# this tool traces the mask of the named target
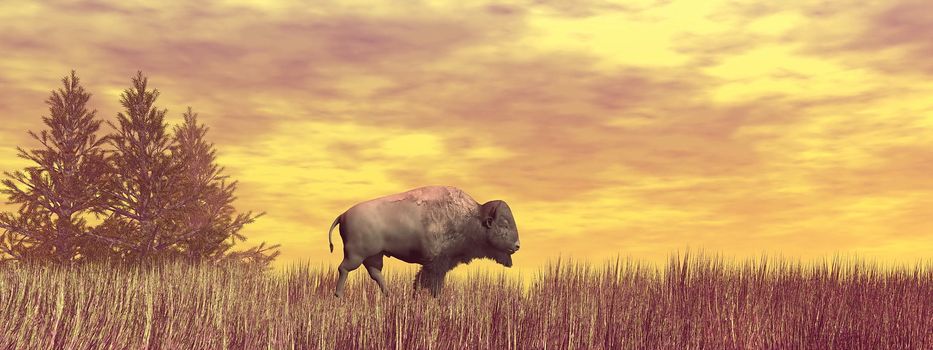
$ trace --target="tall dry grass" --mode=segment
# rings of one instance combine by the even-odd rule
[[[297,264],[283,272],[259,274],[240,268],[173,263],[150,268],[93,265],[68,268],[33,266],[6,267],[0,273],[0,349],[141,349],[145,348],[322,349],[465,349],[933,349],[933,271],[930,264],[886,268],[857,259],[837,259],[815,264],[802,264],[780,259],[734,262],[713,257],[675,256],[661,269],[629,260],[618,260],[600,266],[558,259],[539,271],[528,285],[500,273],[477,273],[450,282],[437,300],[424,293],[411,297],[412,274],[386,274],[393,295],[384,298],[362,270],[353,274],[344,299],[332,298],[336,272]]]

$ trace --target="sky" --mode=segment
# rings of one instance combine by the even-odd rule
[[[874,1],[546,1],[479,2],[467,1],[178,1],[136,2],[96,1],[0,1],[0,170],[11,171],[29,165],[16,157],[15,146],[36,147],[25,131],[41,129],[48,95],[73,68],[93,96],[89,104],[107,121],[119,112],[119,95],[139,69],[162,94],[156,105],[168,109],[168,123],[177,123],[189,105],[208,126],[226,173],[239,182],[237,208],[267,213],[243,231],[250,246],[263,241],[282,244],[279,265],[305,261],[332,266],[341,260],[338,235],[336,254],[327,250],[327,229],[335,217],[357,202],[426,185],[456,185],[480,202],[502,198],[512,207],[523,247],[514,257],[516,269],[534,269],[560,256],[595,262],[619,256],[658,262],[677,251],[700,250],[741,259],[769,254],[810,260],[841,253],[905,263],[929,257],[933,239],[933,47],[933,2],[920,0]]]

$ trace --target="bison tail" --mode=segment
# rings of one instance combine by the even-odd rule
[[[334,246],[332,240],[332,232],[334,228],[338,225],[343,217],[343,213],[335,219],[330,228],[328,233],[328,237],[330,249],[331,252],[333,252]]]

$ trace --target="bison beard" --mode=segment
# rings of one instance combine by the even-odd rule
[[[512,267],[512,259],[510,253],[490,248],[485,250],[479,255],[469,255],[457,254],[448,259],[439,260],[423,266],[416,275],[413,285],[413,297],[421,288],[428,289],[431,293],[435,298],[444,285],[446,274],[455,267],[461,264],[467,264],[471,261],[478,258],[489,258],[506,267]]]
[[[506,267],[512,267],[512,259],[510,254],[504,252],[498,251],[493,251],[491,254],[491,258],[500,264]]]

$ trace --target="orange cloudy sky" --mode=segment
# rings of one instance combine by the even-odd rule
[[[269,241],[283,244],[283,262],[302,260],[332,264],[341,258],[327,251],[326,231],[333,218],[355,202],[428,184],[447,184],[461,187],[479,201],[504,198],[513,208],[524,248],[515,257],[517,267],[532,267],[560,254],[598,261],[619,254],[658,261],[677,249],[698,248],[738,257],[780,253],[807,258],[850,252],[893,260],[928,258],[933,245],[933,2],[925,1],[546,1],[488,3],[420,1],[320,1],[295,3],[270,1],[156,2],[143,6],[119,0],[0,2],[0,169],[11,170],[27,165],[15,157],[15,145],[35,146],[25,131],[42,129],[40,117],[48,113],[43,101],[72,68],[94,94],[90,104],[109,120],[118,112],[118,97],[138,69],[163,93],[157,105],[168,109],[171,123],[177,122],[190,104],[208,125],[228,173],[240,181],[238,208],[269,213],[245,231],[251,242]]]

